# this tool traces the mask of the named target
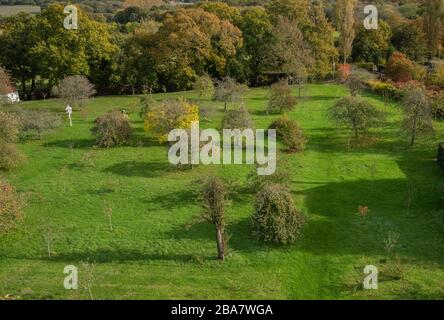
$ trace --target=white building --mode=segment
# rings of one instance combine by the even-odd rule
[[[5,101],[7,103],[15,103],[20,102],[20,100],[19,96],[18,91],[11,91],[11,92],[4,94],[0,94],[0,99],[1,101]]]

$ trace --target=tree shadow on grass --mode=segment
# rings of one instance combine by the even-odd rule
[[[306,239],[311,241],[303,241],[302,249],[320,255],[358,255],[362,256],[385,255],[384,243],[390,231],[399,234],[398,253],[412,260],[426,262],[435,262],[444,264],[444,257],[436,253],[444,250],[444,236],[442,230],[436,224],[436,217],[432,214],[441,207],[441,202],[438,188],[434,192],[428,188],[423,188],[419,185],[409,204],[409,190],[408,179],[387,179],[383,180],[362,180],[331,183],[304,191],[305,199],[304,203],[311,215],[311,219],[306,226],[304,233]],[[368,206],[369,212],[365,219],[361,219],[357,214],[359,206]]]
[[[43,147],[68,148],[67,149],[72,147],[74,149],[89,149],[93,147],[96,143],[97,142],[93,139],[71,139],[67,140],[61,140],[48,142],[43,144]]]
[[[174,261],[184,263],[193,261],[193,256],[184,254],[164,254],[143,252],[143,250],[138,250],[123,248],[118,248],[114,249],[103,249],[79,252],[65,253],[60,253],[46,260],[61,262],[73,262],[88,261],[96,263],[110,263],[114,262],[121,263],[132,261]]]
[[[161,162],[152,162],[130,161],[125,161],[111,166],[103,170],[105,172],[123,176],[132,177],[144,177],[149,178],[161,176],[169,173],[175,170],[174,166],[169,163]]]

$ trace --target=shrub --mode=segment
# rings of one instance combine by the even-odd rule
[[[241,107],[228,111],[223,119],[222,126],[223,129],[238,129],[243,130],[254,127],[254,125],[249,112],[247,108],[243,107]]]
[[[199,77],[198,78],[194,84],[194,90],[198,93],[199,99],[204,100],[202,99],[208,100],[212,98],[214,96],[215,92],[215,87],[212,78],[208,75],[206,74]]]
[[[266,109],[267,113],[281,113],[285,111],[290,111],[294,109],[297,103],[297,99],[292,95],[291,88],[288,84],[288,80],[284,79],[276,83],[271,86],[270,93],[269,101]]]
[[[0,234],[5,233],[9,231],[16,226],[19,221],[23,218],[22,207],[23,209],[23,202],[21,198],[17,193],[14,187],[7,183],[6,181],[0,180]]]
[[[15,168],[19,165],[24,161],[24,157],[15,144],[11,143],[4,142],[0,142],[0,170],[9,170]]]
[[[103,147],[113,147],[125,145],[129,144],[132,132],[132,130],[128,121],[127,117],[120,112],[114,111],[98,117],[95,121],[93,131],[97,135],[96,141],[98,146]]]
[[[199,121],[199,113],[197,105],[192,104],[184,100],[168,100],[157,104],[151,107],[145,118],[145,123],[144,127],[146,132],[161,143],[167,141],[169,132],[174,129],[190,129],[192,122]]]
[[[137,106],[139,109],[139,115],[143,120],[149,111],[152,106],[155,105],[156,101],[151,97],[153,96],[145,96],[141,98],[140,98],[139,102],[137,105]]]
[[[358,137],[359,131],[363,131],[380,123],[384,117],[383,113],[367,101],[357,97],[350,96],[348,97],[344,97],[338,100],[328,111],[330,119],[334,121],[339,125],[343,125],[352,129],[356,137]]]
[[[388,98],[396,100],[401,100],[403,95],[403,91],[399,89],[391,83],[389,82],[384,82],[377,80],[371,80],[367,83],[372,91],[385,97]]]
[[[10,113],[8,113],[0,111],[0,142],[8,143],[12,143],[16,141],[19,133],[19,124],[16,118]]]
[[[277,137],[281,139],[283,144],[287,147],[289,152],[296,152],[303,151],[305,147],[307,141],[304,136],[302,129],[299,126],[296,121],[289,119],[285,117],[274,121],[270,126],[269,129],[276,129]]]
[[[387,62],[386,70],[387,76],[391,79],[396,82],[405,82],[409,81],[413,79],[413,72],[414,66],[413,62],[409,59],[403,54],[399,52],[394,52]]]
[[[286,187],[278,184],[267,184],[256,194],[255,208],[255,212],[252,218],[253,234],[255,238],[268,243],[283,244],[289,244],[294,242],[301,237],[304,219],[300,211],[295,206],[292,195]]]
[[[444,91],[432,91],[428,92],[428,97],[430,101],[433,116],[440,119],[444,119]]]
[[[430,77],[429,83],[433,85],[438,86],[442,88],[444,88],[444,65],[438,65],[440,66],[436,66]]]
[[[375,76],[371,73],[363,69],[361,69],[353,68],[347,79],[346,78],[345,83],[348,87],[352,96],[356,96],[358,94],[367,86],[367,82],[375,78]]]
[[[19,131],[19,125],[17,120],[12,114],[3,112],[0,111],[0,170],[8,170],[16,167],[22,162],[24,158],[23,156],[14,144],[16,142]]]
[[[20,136],[24,138],[35,135],[42,139],[43,133],[53,130],[59,127],[62,123],[60,116],[54,113],[49,111],[31,110],[20,109],[13,109],[12,112],[18,120],[20,131]]]

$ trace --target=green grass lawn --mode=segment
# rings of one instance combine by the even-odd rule
[[[95,141],[90,131],[94,118],[108,110],[127,107],[136,97],[101,97],[91,100],[84,115],[75,112],[74,127],[65,126],[39,140],[30,141],[19,145],[28,158],[23,166],[6,175],[27,198],[26,219],[18,229],[0,237],[0,297],[9,294],[27,299],[90,299],[85,279],[93,275],[92,292],[95,299],[361,299],[444,298],[443,173],[436,164],[436,151],[444,126],[437,122],[435,136],[420,139],[414,148],[408,148],[409,140],[400,130],[401,108],[395,103],[386,104],[378,96],[366,95],[369,100],[387,112],[387,125],[370,131],[367,137],[349,140],[351,131],[336,128],[326,117],[328,107],[348,92],[339,85],[309,85],[296,109],[288,115],[299,122],[309,141],[304,154],[285,155],[292,167],[292,190],[307,219],[303,239],[294,245],[286,247],[265,246],[250,237],[250,218],[253,208],[254,195],[242,188],[233,197],[227,212],[230,236],[230,256],[222,263],[216,260],[216,246],[213,226],[203,223],[190,224],[201,210],[193,196],[197,177],[213,172],[243,184],[252,168],[246,165],[199,166],[191,170],[177,170],[168,163],[167,148],[149,140],[143,132],[143,123],[135,113],[131,118],[135,133],[133,146],[92,152]],[[258,128],[266,128],[277,116],[266,116],[267,89],[252,89],[246,95],[246,103]],[[362,270],[369,263],[380,269],[379,290],[361,290]],[[65,265],[79,266],[80,291],[67,291],[63,286]],[[25,103],[27,107],[63,110],[63,105],[56,100]],[[390,232],[399,236],[391,258],[387,258],[384,242]],[[54,255],[49,259],[44,238],[45,230],[52,230]],[[203,122],[200,126],[219,128],[223,113],[220,108],[211,121]],[[179,97],[196,98],[193,92],[156,95],[156,99]],[[364,223],[357,215],[358,206],[368,206],[370,211]],[[89,152],[95,166],[81,166],[81,160]],[[105,208],[112,208],[113,233],[109,228]],[[403,276],[399,280],[393,274]]]

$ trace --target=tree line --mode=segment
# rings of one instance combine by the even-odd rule
[[[102,21],[79,9],[79,30],[67,30],[63,28],[64,13],[62,4],[51,4],[38,15],[20,14],[2,21],[0,39],[0,63],[13,77],[24,97],[40,96],[40,90],[47,91],[67,76],[76,75],[87,76],[99,92],[116,93],[140,93],[183,90],[191,89],[199,77],[206,74],[217,80],[229,76],[240,82],[254,86],[272,83],[284,77],[295,83],[301,83],[309,79],[326,79],[334,76],[336,64],[354,61],[358,63],[384,64],[394,51],[400,51],[413,60],[421,61],[440,55],[443,39],[442,29],[444,6],[444,0],[426,0],[422,9],[422,14],[414,19],[380,19],[378,30],[366,30],[362,24],[359,3],[355,0],[337,0],[333,8],[322,1],[296,0],[270,0],[263,6],[234,7],[222,2],[209,2],[183,7],[154,7],[149,10],[131,6],[117,13],[111,23]]]

